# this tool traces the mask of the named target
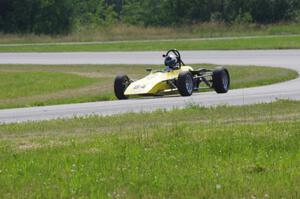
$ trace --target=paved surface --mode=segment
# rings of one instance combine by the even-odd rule
[[[191,97],[185,98],[176,96],[174,97],[167,97],[140,99],[121,101],[101,102],[40,107],[4,110],[0,110],[0,123],[9,123],[31,121],[47,120],[57,118],[65,118],[97,114],[98,115],[109,115],[127,112],[152,111],[161,108],[166,109],[170,109],[175,107],[180,108],[190,104],[198,104],[206,106],[226,104],[233,105],[240,105],[274,101],[277,99],[291,99],[300,100],[300,78],[287,82],[266,86],[254,88],[232,90],[227,94],[219,95],[213,92],[195,94]],[[161,57],[162,52],[130,52],[126,53],[116,52],[110,53],[0,53],[0,64],[16,64],[20,63],[29,64],[161,64],[163,60]],[[263,51],[186,51],[182,52],[182,56],[185,62],[190,64],[197,63],[229,64],[246,65],[265,65],[269,66],[290,68],[296,70],[300,73],[300,50],[265,50]]]

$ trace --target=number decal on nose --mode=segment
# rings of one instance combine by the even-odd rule
[[[146,88],[146,85],[135,85],[137,86],[134,86],[134,89],[138,90],[136,89],[142,89]]]

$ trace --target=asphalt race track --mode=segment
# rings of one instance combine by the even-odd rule
[[[298,79],[282,83],[267,86],[252,88],[232,90],[227,94],[218,95],[214,92],[202,93],[197,93],[190,97],[181,97],[177,96],[167,97],[151,98],[135,99],[123,101],[114,101],[51,106],[15,109],[0,110],[0,123],[9,123],[46,120],[60,118],[70,118],[75,116],[98,115],[109,115],[129,112],[152,111],[158,109],[164,109],[181,108],[191,104],[196,104],[205,106],[220,105],[226,104],[231,105],[240,105],[274,101],[277,99],[289,99],[300,100],[300,77]],[[0,53],[0,64],[159,64],[163,63],[162,52],[109,52],[105,53]],[[182,51],[182,57],[186,64],[205,63],[209,63],[223,65],[257,65],[288,68],[296,70],[300,73],[300,50],[259,50],[255,51]]]

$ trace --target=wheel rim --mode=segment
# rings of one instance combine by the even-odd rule
[[[193,90],[193,79],[191,78],[192,77],[188,75],[186,78],[186,88],[189,94],[191,94]]]
[[[222,79],[223,86],[226,91],[228,88],[229,83],[228,79],[227,74],[225,74]]]

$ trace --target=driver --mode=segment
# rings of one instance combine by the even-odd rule
[[[173,54],[171,54],[165,57],[165,61],[166,71],[174,70],[179,68],[179,65],[177,57]]]

